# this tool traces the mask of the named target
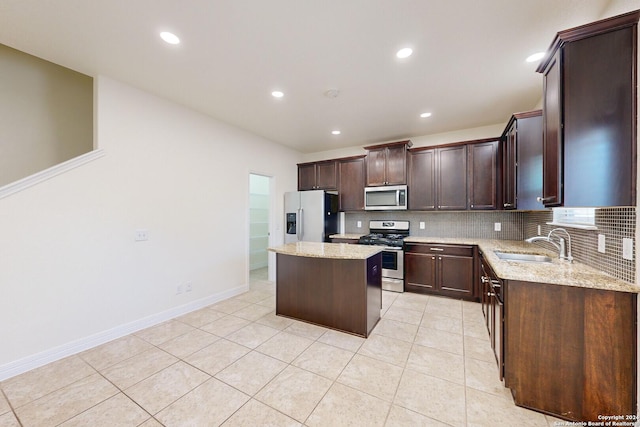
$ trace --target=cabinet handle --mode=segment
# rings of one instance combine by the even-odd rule
[[[489,292],[488,291],[487,296],[490,297],[495,296],[495,293]]]
[[[550,197],[537,197],[536,200],[541,203],[547,202],[550,201],[551,201],[556,197],[552,196]]]
[[[489,279],[485,276],[481,276],[481,283],[488,283],[489,281]]]
[[[431,251],[439,251],[441,252],[445,250],[441,248],[440,248],[430,248]]]
[[[515,206],[511,203],[504,203],[503,207],[508,208],[506,207],[511,207]]]

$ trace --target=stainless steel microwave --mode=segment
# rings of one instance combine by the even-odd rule
[[[364,193],[365,205],[365,210],[407,210],[407,185],[397,185],[395,186],[365,187]]]

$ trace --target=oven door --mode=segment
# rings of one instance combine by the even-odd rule
[[[404,283],[403,276],[404,270],[403,263],[404,253],[401,247],[396,248],[392,247],[385,247],[382,252],[382,289],[397,292],[404,292]]]

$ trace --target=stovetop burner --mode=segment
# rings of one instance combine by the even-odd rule
[[[363,236],[359,239],[359,244],[372,245],[377,245],[393,247],[403,247],[403,239],[409,235],[409,221],[370,221],[370,234]]]

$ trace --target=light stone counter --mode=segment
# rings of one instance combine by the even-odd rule
[[[536,245],[527,243],[523,241],[432,237],[409,237],[403,240],[407,243],[428,243],[477,245],[497,275],[502,279],[544,283],[625,292],[640,293],[640,288],[634,285],[613,277],[592,267],[576,262],[571,263],[558,259],[558,253],[544,249]],[[550,263],[536,263],[501,260],[495,255],[494,250],[506,252],[535,254],[548,256],[554,260]]]
[[[367,259],[383,250],[380,246],[357,245],[344,243],[331,243],[309,242],[298,242],[294,243],[289,243],[281,246],[268,248],[269,251],[281,254],[305,257],[325,258],[334,259]]]

